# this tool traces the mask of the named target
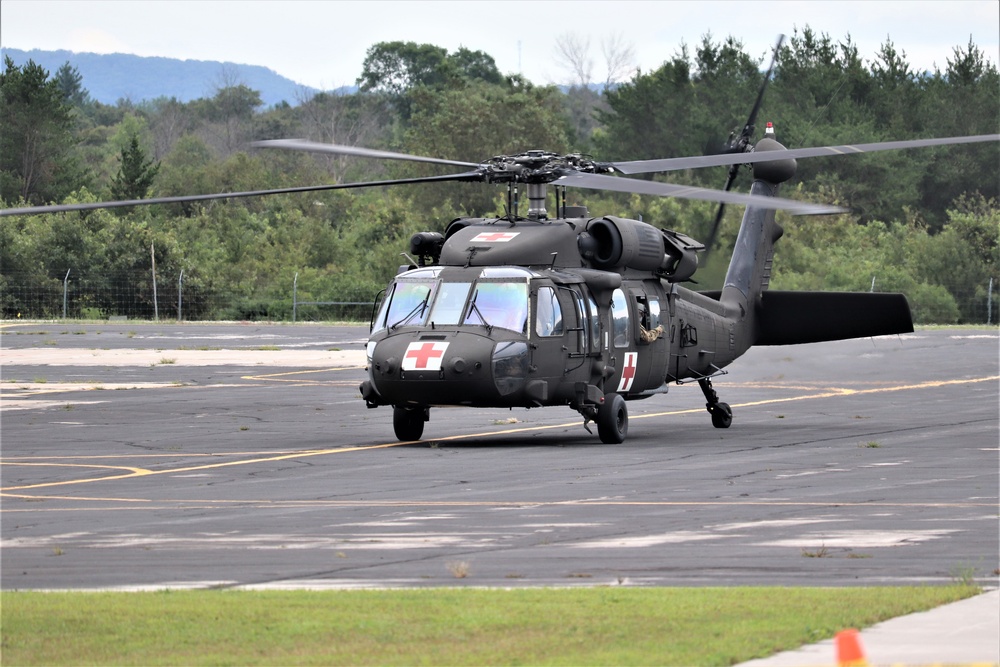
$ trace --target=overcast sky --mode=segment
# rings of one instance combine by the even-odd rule
[[[600,42],[618,35],[634,47],[635,64],[647,73],[675,54],[683,42],[694,48],[708,32],[718,41],[730,35],[741,41],[749,55],[762,59],[781,33],[789,35],[807,26],[840,42],[849,35],[866,61],[871,61],[888,37],[916,71],[944,69],[956,46],[966,46],[971,38],[995,65],[1000,59],[1000,2],[996,0],[820,1],[678,1],[499,0],[433,1],[209,0],[1,0],[0,5],[0,47],[130,54],[263,65],[301,84],[327,90],[356,82],[367,50],[374,43],[399,40],[433,44],[453,51],[461,46],[490,53],[503,73],[521,73],[536,83],[565,83],[573,78],[555,62],[554,38],[570,32],[590,41],[596,81],[604,80]]]

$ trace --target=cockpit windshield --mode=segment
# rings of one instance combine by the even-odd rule
[[[488,267],[477,273],[458,273],[441,275],[440,270],[416,270],[400,276],[388,291],[375,322],[375,329],[393,329],[403,326],[484,326],[490,329],[497,327],[527,334],[529,280],[534,274],[518,267]]]

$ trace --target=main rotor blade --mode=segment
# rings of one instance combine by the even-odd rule
[[[162,204],[182,203],[272,195],[384,186],[429,182],[458,181],[478,182],[484,180],[480,171],[470,171],[464,173],[434,176],[353,183],[295,187],[266,190],[152,198],[135,200],[40,206],[0,209],[0,217],[94,210],[135,206],[146,206]]]
[[[259,148],[274,148],[287,150],[348,155],[371,158],[399,160],[467,167],[478,167],[478,163],[473,163],[405,154],[364,148],[320,143],[297,139],[281,139],[252,142],[251,146]]]
[[[614,168],[625,174],[634,174],[660,172],[706,167],[753,163],[788,159],[864,153],[925,147],[1000,141],[1000,134],[880,142],[864,144],[829,146],[734,154],[669,158],[611,163]]]
[[[594,174],[575,172],[568,172],[553,182],[553,184],[581,188],[674,197],[725,203],[759,208],[789,211],[796,215],[808,215],[842,213],[847,209],[830,205],[807,203],[788,199],[735,193],[696,187]]]

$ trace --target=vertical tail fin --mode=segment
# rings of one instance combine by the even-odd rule
[[[783,230],[775,221],[775,211],[748,206],[744,214],[720,299],[721,303],[726,306],[729,313],[739,324],[735,344],[740,354],[753,344],[756,338],[757,324],[756,320],[762,293],[767,289],[771,275],[774,243],[781,237]],[[796,164],[794,159],[758,163],[754,165],[754,181],[750,192],[754,195],[772,197],[777,195],[779,184],[794,176]],[[756,144],[755,151],[786,149],[769,135]]]

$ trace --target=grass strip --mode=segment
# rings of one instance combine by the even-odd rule
[[[93,592],[0,592],[0,643],[3,665],[620,665],[729,665],[828,638],[844,628],[865,627],[890,618],[927,609],[977,594],[975,586],[928,587],[788,588],[668,588],[476,589],[472,588],[346,591],[239,591],[171,590],[147,593]]]

